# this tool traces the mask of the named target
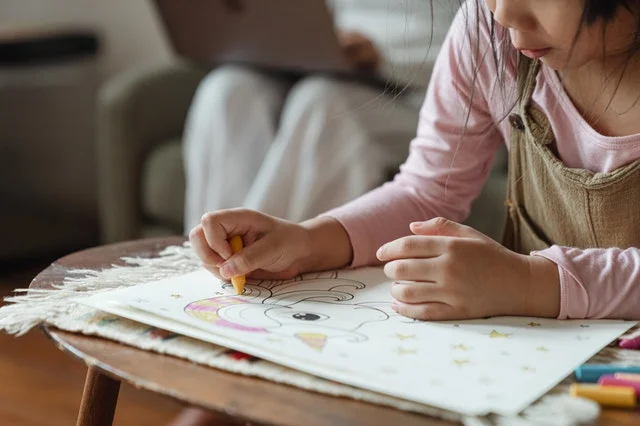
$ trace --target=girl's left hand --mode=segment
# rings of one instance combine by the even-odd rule
[[[395,281],[390,292],[394,298],[393,309],[403,315],[422,320],[447,320],[485,317],[502,315],[552,317],[558,317],[560,302],[560,289],[558,268],[556,264],[542,257],[521,255],[507,249],[485,235],[469,227],[440,218],[411,224],[411,230],[415,235],[401,238],[383,245],[377,253],[378,258],[387,263],[384,269],[387,276]]]

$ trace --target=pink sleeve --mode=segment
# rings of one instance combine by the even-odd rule
[[[640,248],[620,249],[616,248],[602,249],[581,249],[553,246],[548,249],[532,253],[533,255],[542,256],[556,263],[559,268],[561,284],[561,306],[559,319],[600,319],[605,318],[614,319],[640,319]]]
[[[348,204],[327,213],[343,225],[350,237],[354,252],[353,267],[378,263],[374,254],[382,244],[410,234],[409,224],[414,221],[422,221],[441,216],[459,222],[468,216],[471,203],[479,194],[492,166],[495,153],[504,140],[497,127],[487,102],[487,96],[495,87],[496,73],[486,25],[480,25],[480,31],[475,31],[472,6],[463,6],[453,24],[440,52],[420,115],[417,137],[412,141],[409,157],[394,180]]]

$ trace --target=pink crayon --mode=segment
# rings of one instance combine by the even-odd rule
[[[640,349],[640,335],[627,339],[622,339],[619,344],[620,347],[626,349]]]
[[[614,376],[616,379],[620,379],[622,380],[636,382],[640,383],[640,374],[622,373],[615,373]]]
[[[629,387],[633,388],[635,390],[636,396],[640,396],[640,382],[616,378],[615,376],[609,375],[599,377],[598,384],[604,386]]]

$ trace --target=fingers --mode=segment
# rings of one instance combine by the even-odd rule
[[[442,321],[460,319],[461,317],[452,306],[444,303],[437,303],[409,304],[397,301],[392,304],[392,308],[401,315],[416,319],[426,321]]]
[[[273,242],[273,239],[268,236],[246,247],[241,251],[233,255],[225,262],[221,265],[220,273],[223,277],[228,278],[239,275],[246,275],[260,269],[268,267],[273,268],[281,251],[277,242]]]
[[[453,240],[448,237],[436,237],[410,236],[398,239],[384,245],[377,251],[377,256],[380,261],[388,261],[407,258],[428,258],[437,257],[446,252]]]
[[[224,280],[219,271],[219,268],[215,267],[211,267],[205,266],[205,270],[206,269],[210,272],[217,278],[221,280]]]
[[[471,238],[490,239],[489,237],[471,227],[454,222],[441,217],[439,217],[423,222],[415,222],[410,224],[410,228],[413,233],[417,235],[430,236],[444,236],[464,238]]]
[[[274,218],[257,212],[243,209],[230,209],[206,213],[201,220],[201,224],[204,234],[206,242],[211,249],[224,260],[229,259],[233,253],[228,241],[229,237],[236,235],[244,236],[247,234],[257,235],[270,231],[273,227],[275,223]]]
[[[215,252],[208,243],[205,234],[204,230],[202,225],[199,225],[192,229],[189,235],[189,239],[195,252],[207,269],[213,268],[217,269],[225,260]]]
[[[442,268],[439,264],[438,260],[434,258],[428,259],[417,259],[413,258],[409,259],[394,260],[385,264],[384,269],[385,275],[391,279],[397,281],[410,281],[433,282],[439,282],[442,277]]]
[[[396,301],[408,304],[415,304],[433,302],[441,302],[446,301],[447,296],[446,293],[440,285],[432,283],[418,282],[412,282],[402,283],[394,282],[391,288],[391,295]]]
[[[227,240],[228,238],[226,231],[220,222],[216,221],[212,213],[207,213],[202,218],[200,227],[202,228],[206,243],[210,248],[213,251],[224,260],[228,259],[232,254],[232,250]]]
[[[417,235],[400,238],[384,245],[377,251],[377,256],[380,261],[388,261],[405,258],[427,258],[439,256],[456,248],[460,248],[466,243],[473,241],[486,241],[497,245],[497,243],[489,237],[470,227],[442,218],[437,218],[424,222],[415,222],[410,225],[411,231]]]

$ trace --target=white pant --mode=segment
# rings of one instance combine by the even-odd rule
[[[384,182],[391,168],[397,167],[407,156],[409,144],[415,135],[419,109],[383,92],[381,88],[361,83],[318,76],[306,77],[294,83],[284,78],[241,67],[225,66],[215,70],[204,79],[197,91],[187,119],[185,134],[186,199],[185,216],[186,232],[199,223],[202,215],[208,211],[242,206],[294,221],[302,221],[351,200]]]

